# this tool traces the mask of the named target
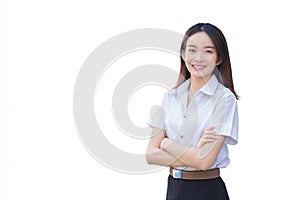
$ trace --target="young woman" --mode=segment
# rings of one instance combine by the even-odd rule
[[[170,167],[170,174],[168,178],[167,200],[222,200],[229,199],[225,184],[221,178],[219,169],[227,167],[229,163],[228,144],[236,144],[238,140],[238,117],[237,102],[238,96],[235,92],[232,77],[231,66],[227,44],[224,36],[220,30],[214,25],[206,23],[199,23],[188,29],[183,39],[180,50],[181,58],[181,65],[179,78],[175,88],[167,92],[164,96],[161,107],[151,118],[148,123],[153,129],[153,133],[148,145],[146,158],[149,164],[161,165]]]

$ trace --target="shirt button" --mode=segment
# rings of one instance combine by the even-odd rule
[[[182,135],[180,135],[180,137],[182,140],[184,136]]]
[[[187,115],[183,114],[183,118],[186,118],[186,116]]]

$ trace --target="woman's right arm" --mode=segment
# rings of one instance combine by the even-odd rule
[[[167,152],[163,150],[160,148],[161,142],[166,136],[166,134],[165,130],[164,130],[157,128],[154,127],[153,129],[151,138],[150,138],[148,146],[146,155],[146,159],[149,164],[154,164],[158,165],[175,167],[176,166],[183,166],[184,164]]]

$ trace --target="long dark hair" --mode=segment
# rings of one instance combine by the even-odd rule
[[[205,32],[209,36],[213,43],[216,49],[217,53],[219,59],[222,60],[221,64],[217,65],[213,73],[214,73],[219,82],[221,82],[225,87],[229,88],[238,100],[239,98],[234,89],[234,85],[233,83],[231,66],[228,48],[226,40],[223,34],[220,29],[213,25],[208,23],[198,23],[193,26],[187,30],[181,44],[180,53],[181,55],[185,52],[187,40],[194,34],[198,32]],[[181,61],[180,72],[175,88],[179,87],[183,82],[191,77],[190,72],[188,71],[182,56],[180,56]]]

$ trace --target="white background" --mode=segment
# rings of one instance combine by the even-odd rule
[[[94,159],[84,148],[77,133],[73,118],[72,107],[74,85],[81,66],[89,54],[103,42],[120,33],[140,28],[160,28],[172,30],[184,34],[187,28],[198,22],[209,22],[218,26],[226,36],[229,47],[236,90],[240,95],[239,107],[240,123],[239,144],[230,148],[231,164],[221,172],[232,200],[262,199],[299,199],[298,182],[300,175],[298,169],[299,158],[297,149],[299,129],[299,79],[298,74],[300,34],[297,1],[181,1],[177,2],[173,1],[97,1],[19,1],[13,0],[8,2],[2,0],[0,8],[1,33],[1,146],[1,158],[0,199],[128,199],[165,199],[167,170],[145,175],[131,175],[119,173],[103,166]]]

